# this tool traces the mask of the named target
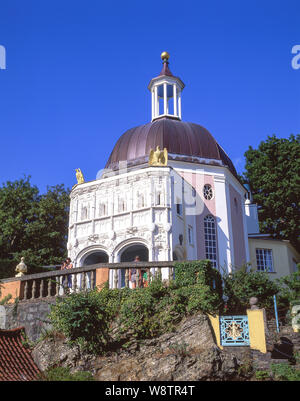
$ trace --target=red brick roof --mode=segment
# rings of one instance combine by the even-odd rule
[[[24,339],[24,327],[8,330],[0,330],[0,381],[28,381],[35,380],[39,371],[33,360],[30,350],[23,345]]]

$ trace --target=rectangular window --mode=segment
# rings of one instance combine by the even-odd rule
[[[177,199],[176,204],[176,211],[178,215],[182,216],[182,202],[181,204],[179,199]]]
[[[205,217],[204,222],[205,245],[206,254],[206,258],[210,260],[211,260],[213,268],[217,268],[217,240],[216,231],[215,220],[213,216],[209,215]]]
[[[193,244],[193,232],[192,227],[188,227],[188,240],[190,245]]]
[[[272,251],[271,249],[262,249],[258,248],[257,247],[256,252],[257,270],[260,271],[270,272],[274,272],[273,268]]]

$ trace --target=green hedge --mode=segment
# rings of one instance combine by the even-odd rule
[[[74,293],[65,298],[58,300],[57,304],[51,307],[50,319],[55,330],[63,332],[71,343],[76,343],[90,352],[100,353],[111,348],[116,339],[112,340],[110,329],[113,322],[117,324],[121,345],[125,346],[133,337],[139,340],[157,336],[174,329],[179,321],[185,316],[200,311],[213,314],[219,312],[223,307],[221,276],[216,270],[212,268],[210,262],[205,260],[191,263],[176,263],[175,272],[175,280],[168,285],[158,277],[153,278],[148,287],[131,290],[127,288],[121,289],[110,289],[106,288],[78,293]]]

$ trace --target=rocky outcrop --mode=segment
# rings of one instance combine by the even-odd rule
[[[184,319],[175,332],[165,334],[159,337],[138,342],[133,342],[128,349],[121,348],[116,351],[108,353],[104,356],[94,356],[81,353],[78,346],[69,347],[66,339],[60,336],[51,336],[39,343],[34,349],[32,354],[35,362],[42,372],[49,367],[55,365],[70,367],[72,372],[83,370],[91,371],[98,381],[139,381],[150,380],[166,381],[219,380],[229,380],[235,378],[238,374],[238,367],[244,363],[235,355],[227,351],[223,352],[216,345],[213,332],[208,317],[201,314]]]

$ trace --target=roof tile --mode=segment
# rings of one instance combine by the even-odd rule
[[[29,349],[24,344],[25,337],[24,336],[24,327],[8,330],[0,330],[0,381],[29,381],[36,380],[39,373],[39,370],[34,362]]]

